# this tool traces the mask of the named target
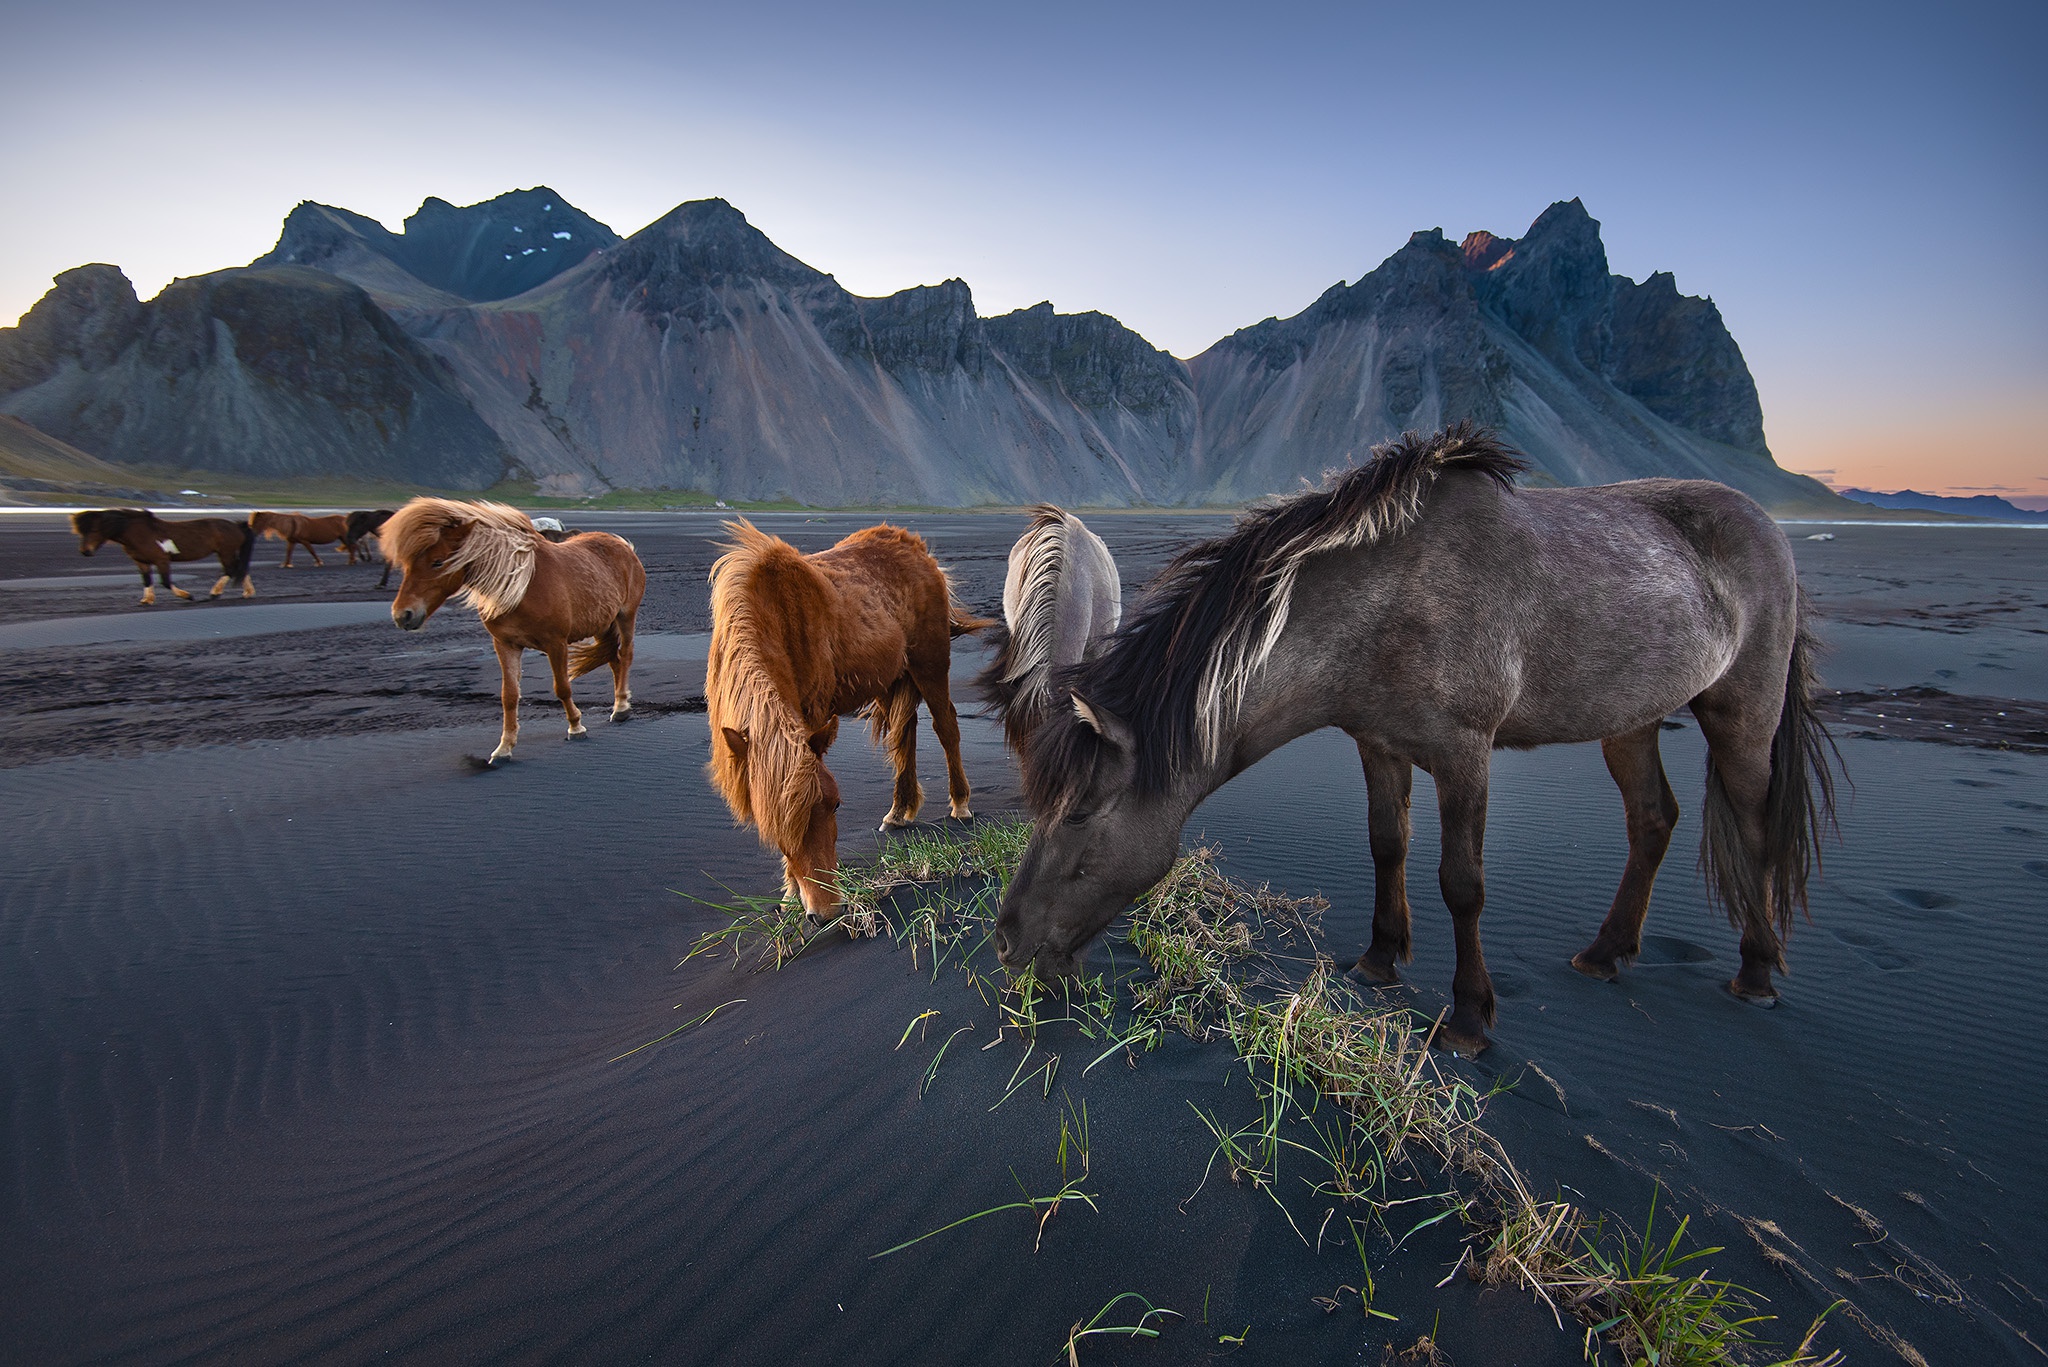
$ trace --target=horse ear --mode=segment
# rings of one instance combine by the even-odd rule
[[[828,727],[811,734],[807,739],[808,748],[821,759],[829,748],[836,736],[836,727]]]
[[[745,733],[730,727],[722,727],[722,731],[727,744],[738,762],[745,763],[748,753],[748,741]]]
[[[1127,751],[1134,750],[1134,736],[1127,724],[1105,709],[1091,704],[1078,693],[1073,693],[1072,702],[1077,717],[1104,740]]]

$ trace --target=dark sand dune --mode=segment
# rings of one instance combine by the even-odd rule
[[[1129,1065],[1057,1026],[1039,1044],[1064,1058],[1051,1098],[1032,1085],[1001,1101],[1023,1054],[964,980],[883,943],[828,941],[776,974],[679,959],[721,917],[672,893],[773,888],[775,869],[703,785],[704,719],[681,710],[699,681],[704,519],[632,530],[664,587],[644,691],[676,709],[565,744],[549,698],[531,706],[514,764],[476,771],[496,732],[482,632],[456,615],[416,639],[368,628],[11,652],[0,720],[0,945],[0,1360],[24,1362],[320,1361],[1052,1362],[1072,1325],[1124,1290],[1184,1314],[1156,1344],[1091,1341],[1083,1361],[1380,1361],[1381,1345],[1435,1329],[1457,1363],[1579,1361],[1580,1339],[1525,1293],[1435,1285],[1458,1255],[1454,1234],[1438,1226],[1373,1268],[1394,1326],[1311,1302],[1359,1279],[1349,1247],[1303,1243],[1268,1197],[1201,1174],[1214,1143],[1189,1103],[1241,1124],[1252,1102],[1226,1051],[1179,1040]],[[1605,910],[1624,850],[1618,802],[1593,747],[1498,756],[1489,829],[1487,944],[1503,999],[1496,1049],[1462,1069],[1479,1085],[1514,1079],[1489,1119],[1532,1181],[1639,1223],[1660,1179],[1726,1274],[1768,1295],[1790,1338],[1838,1294],[1852,1301],[1825,1335],[1859,1362],[1898,1361],[1887,1332],[1935,1362],[2034,1361],[2048,1318],[2047,1200],[2035,1180],[2048,1067],[2031,1025],[2048,846],[2048,758],[1943,745],[1852,739],[1843,748],[1857,788],[1775,1012],[1726,998],[1735,935],[1706,908],[1690,865],[1701,778],[1697,731],[1668,732],[1665,753],[1686,816],[1660,884],[1643,962],[1608,986],[1566,968]],[[1190,826],[1225,846],[1233,873],[1331,897],[1331,950],[1355,955],[1370,917],[1362,786],[1348,741],[1310,736],[1218,793]],[[2041,585],[1995,554],[1952,573],[1955,542],[1853,544],[1847,535],[1801,553],[1825,607],[1880,567],[1911,585],[1974,575],[2017,604]],[[1007,1211],[877,1261],[869,1255],[990,1205],[1052,1190],[1063,1093],[1090,1110],[1094,1210],[1069,1202],[1033,1253],[1033,1217]],[[1418,780],[1413,986],[1391,995],[1434,1015],[1450,983],[1449,926],[1430,886],[1436,827]],[[2007,625],[1942,628],[1874,621],[1869,685],[1913,684],[1926,637],[2018,651],[2038,609]],[[930,529],[970,601],[985,602],[1013,523],[946,517]],[[835,752],[849,854],[885,806],[886,767],[851,729]],[[1133,583],[1195,525],[1193,519],[1101,519]],[[1015,805],[1014,778],[987,723],[968,721],[967,760],[984,814]],[[78,559],[57,534],[21,535],[0,525],[0,571],[46,577]],[[232,671],[237,688],[121,704],[121,689]],[[1288,1177],[1287,1204],[1312,1241],[1326,1206]],[[215,743],[182,746],[145,715],[163,707]],[[89,704],[30,715],[18,708],[68,686]],[[788,519],[789,532],[827,542],[846,526]],[[78,617],[82,592],[54,590],[46,615]],[[967,1025],[924,1093],[919,1082],[949,1033]],[[619,1056],[723,1005],[669,1042]],[[318,600],[316,570],[292,594]]]

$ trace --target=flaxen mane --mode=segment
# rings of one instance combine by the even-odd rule
[[[829,597],[832,589],[795,548],[742,519],[726,524],[733,537],[711,569],[713,635],[707,667],[706,692],[711,748],[707,773],[738,821],[754,823],[765,845],[784,848],[803,841],[812,810],[824,792],[823,765],[809,742],[819,729],[830,725],[832,668],[829,640],[792,642],[771,627],[791,617],[785,602],[791,597]],[[736,750],[726,735],[729,730],[744,737],[744,751]],[[820,697],[804,683],[825,680],[826,693]],[[824,714],[813,727],[805,714]]]
[[[1007,622],[990,663],[978,678],[979,686],[1001,720],[1012,746],[1020,745],[1042,717],[1045,695],[1048,689],[1060,582],[1067,561],[1068,517],[1060,508],[1039,504],[1017,548],[1026,571],[1013,600],[1012,585],[1006,582],[1004,609]]]
[[[1463,421],[1429,437],[1411,432],[1375,449],[1369,463],[1326,480],[1324,485],[1247,512],[1229,533],[1181,552],[1148,588],[1145,597],[1093,661],[1062,673],[1059,683],[1123,720],[1135,734],[1136,785],[1144,792],[1164,791],[1172,774],[1189,763],[1215,761],[1223,734],[1289,621],[1293,588],[1303,563],[1318,553],[1363,546],[1398,534],[1413,523],[1438,476],[1451,469],[1470,470],[1508,486],[1527,465],[1491,431]],[[1024,767],[1028,801],[1041,814],[1055,814],[1090,777],[1098,753],[1096,733],[1063,708],[1054,708],[1030,744]]]
[[[426,497],[413,499],[391,516],[380,531],[380,548],[388,561],[408,566],[452,527],[471,524],[469,536],[444,567],[465,570],[465,586],[460,597],[487,622],[514,610],[524,598],[532,578],[538,532],[526,514],[506,505],[483,501],[470,502]]]

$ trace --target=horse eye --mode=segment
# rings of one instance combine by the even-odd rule
[[[1064,824],[1071,827],[1078,827],[1086,824],[1095,813],[1088,811],[1082,811],[1070,814],[1064,820]]]
[[[441,560],[436,560],[431,563],[431,567],[437,569],[444,567],[446,563],[445,559]]]

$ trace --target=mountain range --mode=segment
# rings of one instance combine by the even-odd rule
[[[1834,505],[1826,488],[1773,462],[1753,379],[1713,302],[1679,294],[1669,273],[1639,283],[1610,271],[1597,224],[1576,199],[1550,206],[1519,239],[1422,231],[1372,273],[1332,287],[1299,314],[1248,326],[1183,362],[1102,313],[1060,314],[1049,304],[984,318],[960,279],[869,298],[781,250],[723,199],[690,201],[625,239],[542,186],[462,208],[431,198],[397,231],[344,209],[304,202],[287,217],[276,248],[248,266],[177,281],[146,303],[112,265],[68,270],[15,329],[0,329],[0,410],[101,459],[161,469],[369,479],[468,491],[518,479],[567,497],[628,488],[820,506],[964,506],[1052,501],[1088,506],[1233,504],[1312,481],[1402,431],[1470,417],[1497,427],[1532,459],[1536,478],[1576,485],[1662,473],[1723,479],[1779,509]]]
[[[1841,497],[1852,502],[1898,511],[1926,511],[2020,523],[2048,524],[2048,510],[2023,509],[2003,498],[1987,494],[1960,496],[1928,494],[1909,489],[1886,493],[1856,488],[1837,490]]]

